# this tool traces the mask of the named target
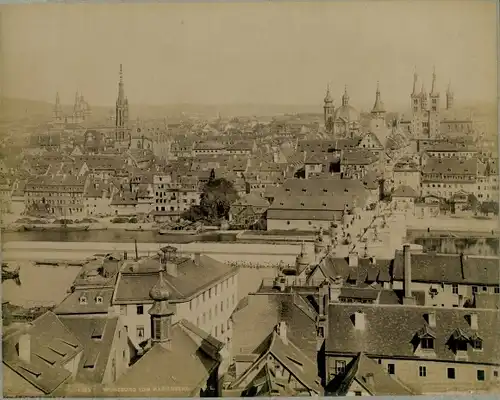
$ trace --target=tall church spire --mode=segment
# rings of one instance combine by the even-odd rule
[[[413,88],[412,95],[416,95],[417,93],[417,89],[418,75],[416,69],[416,67],[414,71]]]
[[[372,114],[376,114],[385,113],[385,110],[384,105],[381,99],[381,96],[379,82],[377,81],[376,97],[374,105],[372,110]]]
[[[432,81],[431,96],[433,96],[437,95],[436,80],[436,73],[435,66],[433,70]]]
[[[118,96],[117,103],[122,104],[124,104],[125,100],[124,86],[123,77],[123,73],[122,64],[120,64],[119,79],[119,83]]]

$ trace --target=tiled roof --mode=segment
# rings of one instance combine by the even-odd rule
[[[116,332],[118,325],[118,317],[111,317],[104,315],[91,317],[87,316],[78,317],[72,316],[60,316],[59,318],[64,325],[75,335],[82,344],[84,349],[78,368],[75,380],[81,383],[103,383],[105,371],[111,357],[116,355],[111,354],[113,340],[116,336]],[[120,357],[120,354],[115,357]],[[93,365],[93,367],[88,366]]]
[[[287,323],[289,340],[302,350],[312,360],[316,355],[316,317],[315,312],[300,295],[278,293],[274,294],[264,294],[258,293],[248,295],[248,302],[237,311],[233,313],[233,333],[232,346],[235,354],[251,354],[270,333],[281,319]],[[304,300],[309,308],[304,310]]]
[[[340,194],[337,196],[322,196],[318,197],[308,196],[300,196],[292,197],[288,196],[275,199],[267,212],[267,219],[298,220],[308,219],[317,220],[334,220],[338,211],[343,211],[347,204],[348,210],[352,209],[354,198],[348,194]]]
[[[340,258],[331,256],[327,256],[323,260],[316,268],[320,268],[324,276],[330,278],[342,277],[345,281],[354,279],[358,285],[365,283],[376,282],[382,283],[391,281],[391,277],[393,260],[387,259],[376,259],[373,264],[373,259],[359,257],[357,267],[350,267],[348,257]],[[314,271],[311,271],[311,275],[315,272]]]
[[[406,185],[401,185],[392,193],[392,197],[416,198],[418,197],[418,195],[415,190],[411,187]]]
[[[46,394],[52,393],[71,377],[71,372],[65,368],[66,363],[72,359],[83,350],[82,344],[72,332],[67,329],[54,313],[48,311],[34,321],[28,329],[16,332],[2,339],[3,362],[10,368],[31,384]],[[19,338],[22,333],[30,334],[30,363],[20,359],[17,352],[16,347]],[[4,381],[4,391],[9,384]]]
[[[158,343],[150,349],[113,384],[109,386],[108,395],[123,396],[122,388],[135,388],[139,390],[143,388],[147,389],[148,396],[159,397],[198,397],[200,389],[204,387],[210,374],[219,366],[219,359],[215,359],[204,351],[202,346],[190,336],[183,325],[186,321],[182,320],[172,326],[171,331],[171,342],[169,348]]]
[[[461,175],[475,175],[477,170],[477,159],[473,158],[465,160],[453,157],[447,158],[440,158],[430,157],[427,161],[423,168],[423,174]]]
[[[486,310],[451,308],[392,305],[387,306],[358,304],[354,305],[330,304],[328,312],[329,330],[325,349],[327,353],[344,354],[354,355],[363,352],[370,357],[399,357],[413,359],[449,361],[455,361],[453,346],[449,346],[450,339],[455,331],[459,328],[471,337],[474,332],[467,321],[467,316],[473,313],[477,313],[478,325],[477,333],[483,342],[483,351],[474,351],[470,345],[467,354],[469,362],[478,363],[491,363],[499,365],[497,355],[500,348],[497,337],[500,326],[500,322],[497,310]],[[415,354],[414,339],[418,331],[426,325],[426,317],[427,313],[435,313],[436,325],[435,331],[434,348],[435,355],[428,354],[421,356]],[[364,329],[356,329],[353,323],[352,316],[357,312],[362,312],[364,316]]]
[[[361,181],[352,179],[341,179],[333,176],[328,178],[304,179],[287,179],[279,189],[282,194],[287,194],[291,196],[303,195],[314,196],[330,196],[343,193],[350,194],[357,197],[361,200],[364,199],[367,193]]]
[[[372,151],[364,149],[347,149],[342,154],[342,158],[341,163],[348,165],[369,165],[374,163],[379,159]]]
[[[217,261],[210,257],[201,255],[199,265],[189,258],[185,258],[178,261],[177,271],[177,277],[165,274],[165,281],[170,287],[173,300],[184,300],[224,278],[233,274],[237,271],[230,265]],[[142,263],[143,265],[138,268],[150,272],[140,272],[132,273],[123,271],[117,281],[114,303],[117,304],[131,302],[135,301],[140,302],[145,302],[150,301],[149,292],[158,279],[158,272],[160,269],[160,260],[156,257],[151,257]]]
[[[415,253],[411,255],[412,277],[412,281],[418,282],[467,284],[472,285],[498,285],[499,281],[499,258],[487,258],[467,256],[462,263],[460,255],[452,254],[441,254]],[[403,255],[401,251],[397,251],[395,256],[393,278],[396,280],[403,280]]]
[[[86,289],[76,289],[71,293],[58,305],[54,311],[57,315],[78,314],[90,314],[107,313],[111,305],[114,289],[112,288],[90,288]],[[86,300],[86,302],[82,304],[80,300],[83,296]]]
[[[237,206],[265,207],[263,208],[265,208],[269,207],[269,203],[262,197],[258,194],[254,192],[252,192],[240,197],[241,198],[234,203],[233,203],[232,207]]]

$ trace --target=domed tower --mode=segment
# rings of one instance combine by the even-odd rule
[[[149,311],[151,318],[151,336],[153,345],[157,343],[164,345],[170,345],[171,337],[171,333],[172,317],[175,313],[171,307],[169,301],[171,296],[168,284],[164,279],[164,271],[160,270],[159,275],[159,279],[155,285],[151,289],[149,293],[150,298],[155,302]]]
[[[349,95],[347,91],[347,86],[346,84],[344,93],[342,97],[342,106],[345,107],[349,105],[349,99],[350,99]]]
[[[333,131],[333,123],[334,113],[335,109],[333,103],[333,99],[330,94],[330,88],[328,84],[327,86],[327,90],[326,95],[324,99],[324,117],[325,129],[329,132]]]

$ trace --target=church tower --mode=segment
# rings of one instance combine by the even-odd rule
[[[326,95],[324,99],[324,118],[325,128],[328,132],[332,132],[333,130],[334,107],[333,103],[333,99],[330,94],[330,88],[328,84],[327,86],[327,90]]]
[[[53,111],[53,119],[55,123],[61,123],[63,120],[62,111],[62,107],[61,107],[59,94],[57,91],[56,96],[55,105]]]
[[[437,89],[435,67],[433,71],[432,81],[432,85],[431,92],[429,96],[430,100],[429,121],[429,131],[430,135],[435,137],[439,134],[440,130],[440,94]]]
[[[349,99],[350,99],[349,95],[347,91],[347,86],[346,84],[344,93],[342,97],[342,106],[345,107],[349,105]]]
[[[417,91],[418,77],[418,75],[416,71],[414,73],[413,86],[413,90],[410,96],[411,96],[412,108],[413,114],[415,114],[421,111],[421,103],[420,101],[421,99]]]
[[[386,117],[385,116],[385,108],[383,103],[381,99],[381,95],[380,91],[379,82],[377,82],[376,97],[375,102],[373,108],[371,112],[372,117],[377,119]]]
[[[446,93],[446,109],[450,110],[451,109],[453,108],[454,100],[454,94],[451,88],[451,81],[448,85],[448,87]]]
[[[428,95],[426,91],[425,85],[424,81],[422,84],[420,96],[421,96],[421,107],[422,111],[428,110]]]
[[[116,102],[116,110],[115,125],[116,129],[115,138],[117,141],[121,142],[125,141],[127,132],[129,112],[128,105],[128,100],[125,95],[123,77],[122,64],[120,64],[120,74],[118,90],[118,96]]]
[[[171,345],[172,335],[171,333],[172,317],[175,313],[171,307],[169,300],[171,296],[168,285],[164,279],[164,270],[162,269],[159,273],[159,279],[149,292],[150,298],[154,301],[153,305],[149,311],[151,324],[151,331],[152,345],[159,344],[167,347]]]

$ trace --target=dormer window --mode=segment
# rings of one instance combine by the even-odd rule
[[[474,334],[471,338],[470,340],[473,350],[478,351],[482,351],[483,349],[483,340],[476,334]]]
[[[470,342],[470,338],[469,337],[462,329],[458,328],[453,332],[452,336],[453,346],[455,350],[456,353],[461,352],[467,352],[468,348],[468,343]]]
[[[421,339],[420,345],[422,349],[434,349],[434,338],[428,337]]]
[[[81,297],[80,295],[79,302],[81,304],[87,304],[87,300],[86,296],[82,295]]]
[[[102,304],[103,302],[103,297],[101,296],[97,296],[95,300],[96,304]]]

